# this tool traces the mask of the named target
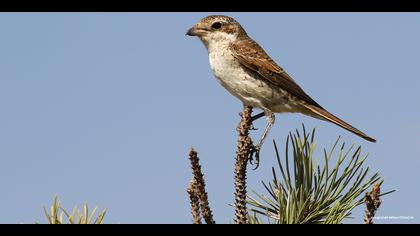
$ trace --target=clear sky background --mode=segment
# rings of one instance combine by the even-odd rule
[[[91,205],[109,208],[105,223],[191,223],[190,208],[186,191],[191,175],[187,154],[191,145],[198,149],[206,178],[211,206],[217,222],[230,223],[233,215],[233,168],[237,136],[236,129],[242,105],[216,82],[209,67],[206,50],[198,39],[184,36],[187,29],[208,13],[0,13],[0,223],[22,223],[45,222],[42,207],[51,203],[54,195],[59,195],[66,208],[87,202]],[[282,149],[288,132],[305,125],[309,128],[317,127],[319,155],[324,147],[331,147],[339,134],[348,143],[363,145],[363,153],[371,153],[367,164],[385,178],[384,190],[396,189],[397,193],[384,197],[378,216],[412,216],[415,220],[378,221],[378,223],[420,223],[419,185],[420,147],[420,15],[416,13],[233,13],[225,13],[236,18],[253,38],[316,100],[326,108],[378,140],[374,145],[332,124],[299,115],[279,115],[262,153],[261,167],[256,171],[249,171],[249,190],[262,190],[260,180],[271,180],[270,167],[276,164],[271,140],[276,139]],[[355,210],[353,224],[362,222],[364,207]],[[262,119],[254,124],[260,130],[252,133],[258,138],[266,122]]]

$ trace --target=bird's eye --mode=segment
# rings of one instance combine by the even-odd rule
[[[220,29],[222,25],[220,22],[216,22],[214,23],[213,23],[211,27],[214,29]]]

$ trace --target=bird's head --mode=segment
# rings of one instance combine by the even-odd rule
[[[222,43],[229,43],[234,41],[240,37],[246,36],[246,32],[238,22],[232,18],[227,16],[219,15],[211,15],[213,16],[208,16],[202,19],[196,24],[187,31],[186,35],[191,36],[195,36],[199,37],[201,41],[205,44],[207,48],[212,45]]]

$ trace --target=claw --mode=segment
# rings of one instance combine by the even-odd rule
[[[250,130],[254,130],[254,131],[259,129],[257,127],[256,129],[252,123],[249,129]]]
[[[260,147],[257,145],[258,146],[253,146],[251,151],[250,154],[249,158],[249,162],[251,165],[256,165],[254,166],[256,167],[252,169],[255,170],[259,167],[260,160],[259,162],[260,158],[259,155],[260,151]],[[255,156],[255,164],[254,163],[254,154]]]

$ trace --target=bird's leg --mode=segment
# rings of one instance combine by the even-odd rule
[[[264,111],[256,115],[251,117],[251,122],[253,122],[262,117],[266,114],[265,113]]]
[[[269,111],[265,111],[265,113],[267,117],[267,121],[268,123],[260,140],[257,145],[259,147],[261,147],[263,144],[267,136],[275,122],[275,114],[273,112]]]
[[[258,119],[264,116],[265,114],[265,112],[264,111],[256,115],[251,117],[251,123],[250,130],[258,130],[258,129],[254,127],[253,122]]]
[[[258,143],[254,148],[254,149],[251,153],[250,160],[251,164],[253,160],[253,156],[255,153],[255,165],[256,165],[255,169],[257,169],[259,165],[259,153],[262,146],[272,127],[275,122],[275,114],[272,112],[268,110],[265,110],[263,114],[264,115],[267,117],[267,125]],[[258,113],[255,117],[259,116],[257,119],[262,116],[261,113],[259,115]]]

